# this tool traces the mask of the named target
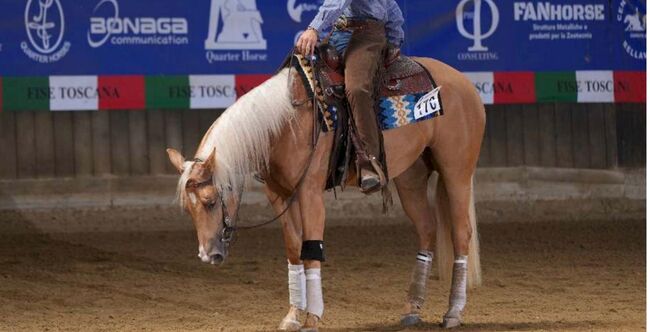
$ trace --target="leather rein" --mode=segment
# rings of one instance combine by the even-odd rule
[[[237,219],[244,192],[242,184],[237,190],[238,203],[233,216],[231,216],[224,200],[224,193],[232,190],[231,186],[221,187],[218,192],[219,203],[222,208],[222,230],[220,235],[222,243],[228,248],[235,238],[237,230],[249,230],[265,226],[279,220],[289,209],[295,200],[300,189],[307,175],[314,158],[317,145],[320,137],[320,133],[314,135],[314,143],[310,153],[309,157],[296,186],[292,190],[290,195],[286,200],[286,207],[277,215],[270,219],[253,225],[241,226],[237,226]],[[319,129],[321,120],[315,119],[317,124],[313,126],[315,130]],[[199,158],[195,158],[189,161],[200,162],[206,162]],[[209,180],[202,183],[209,182]]]
[[[218,192],[218,197],[222,210],[222,230],[220,235],[221,241],[227,249],[236,237],[237,230],[249,230],[265,226],[279,220],[289,209],[295,200],[300,189],[307,175],[314,158],[316,149],[320,136],[320,128],[323,122],[318,115],[317,97],[315,93],[312,100],[314,117],[313,125],[312,148],[309,157],[296,186],[294,187],[286,201],[286,206],[279,214],[272,218],[263,222],[257,224],[245,226],[237,226],[237,219],[243,196],[243,185],[237,189],[238,202],[233,216],[231,216],[223,199],[225,192],[232,190],[231,186],[221,187]],[[199,158],[195,158],[189,161],[200,162],[206,162]],[[310,56],[309,60],[313,67],[315,58]],[[289,76],[293,67],[290,63],[290,67]],[[290,61],[293,62],[293,56]],[[300,105],[293,105],[295,107]],[[202,183],[209,182],[209,180]]]

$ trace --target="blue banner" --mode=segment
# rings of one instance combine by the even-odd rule
[[[257,74],[274,72],[291,48],[297,36],[315,15],[322,0],[195,0],[191,1],[169,0],[148,1],[116,0],[0,0],[0,76],[99,75]],[[536,1],[462,0],[452,1],[400,0],[400,4],[405,16],[406,41],[403,50],[405,54],[437,58],[463,71],[552,71],[575,70],[645,70],[646,3],[640,0],[558,0]]]
[[[638,0],[574,0],[534,1],[461,0],[457,1],[436,1],[434,5],[427,1],[406,1],[405,8],[408,35],[407,50],[409,54],[421,54],[439,59],[465,71],[563,71],[586,70],[645,70],[646,46],[646,2]]]

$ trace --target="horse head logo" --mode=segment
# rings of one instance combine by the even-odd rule
[[[55,51],[60,45],[62,41],[65,29],[65,25],[63,12],[60,0],[28,0],[25,11],[25,23],[28,37],[31,44],[36,50],[43,54],[49,54]]]
[[[317,4],[311,3],[298,3],[298,0],[287,0],[287,10],[292,20],[297,23],[302,23],[302,14],[307,11],[315,11],[319,9],[319,5],[322,4],[323,0],[317,0]]]
[[[205,42],[205,49],[210,50],[264,50],[267,46],[266,40],[264,39],[261,27],[263,20],[260,12],[257,8],[255,0],[212,0],[211,4],[209,32],[208,37]]]
[[[626,25],[625,31],[642,32],[646,30],[646,15],[641,14],[638,8],[636,8],[636,12],[633,14],[629,14],[625,16],[624,22]]]
[[[473,40],[474,44],[467,50],[473,52],[488,51],[487,47],[483,46],[482,41],[490,37],[497,29],[499,22],[499,9],[493,0],[463,0],[458,5],[456,11],[456,16],[457,28],[462,36],[468,39]],[[484,1],[489,6],[491,14],[491,23],[490,27],[487,31],[483,32],[481,12],[481,8]],[[466,18],[472,19],[473,27],[471,32],[466,29],[464,22]],[[465,12],[465,6],[471,1],[473,2],[473,12]]]

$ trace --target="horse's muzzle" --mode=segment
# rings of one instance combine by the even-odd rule
[[[221,265],[225,260],[226,255],[224,251],[220,250],[217,248],[215,248],[208,253],[206,252],[202,246],[199,249],[198,257],[200,258],[202,262],[207,263],[209,263],[213,265]]]

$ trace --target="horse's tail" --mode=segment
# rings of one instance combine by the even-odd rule
[[[439,176],[436,191],[436,200],[435,205],[437,230],[436,253],[440,278],[445,281],[450,283],[453,268],[454,256],[454,250],[452,238],[452,230],[449,200],[441,177]],[[472,232],[469,248],[468,267],[468,286],[471,288],[480,286],[482,281],[481,272],[479,244],[479,235],[477,229],[474,194],[474,182],[472,178],[470,202],[468,207],[469,216]]]

